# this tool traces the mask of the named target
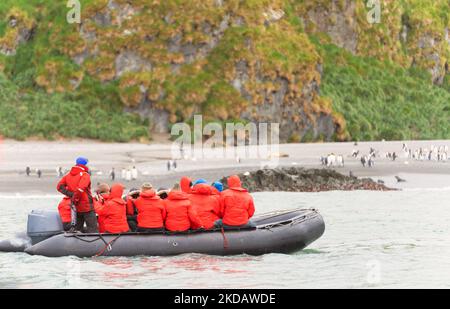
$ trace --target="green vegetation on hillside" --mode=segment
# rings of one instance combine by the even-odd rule
[[[0,126],[1,132],[4,136],[20,140],[30,137],[37,137],[51,140],[59,137],[74,138],[78,137],[96,139],[107,141],[116,141],[123,142],[147,136],[147,128],[134,116],[122,113],[120,109],[111,106],[107,108],[103,104],[93,101],[80,101],[76,95],[69,95],[59,94],[49,95],[41,92],[23,93],[10,81],[2,74],[0,74],[0,114],[2,120]]]
[[[345,116],[349,133],[353,140],[375,140],[430,139],[445,139],[450,137],[450,91],[434,86],[429,82],[430,78],[428,73],[419,69],[411,69],[407,70],[388,62],[381,62],[371,58],[356,57],[332,45],[322,47],[326,61],[324,65],[324,77],[322,81],[322,95],[332,98],[334,108]]]
[[[83,27],[66,23],[66,1],[30,0],[1,0],[0,5],[0,48],[16,54],[0,54],[0,135],[21,140],[31,137],[50,139],[79,137],[122,142],[149,138],[148,121],[142,121],[139,116],[123,112],[125,107],[134,109],[145,100],[155,107],[168,111],[170,122],[189,121],[193,112],[201,112],[208,121],[238,119],[243,110],[248,110],[253,120],[258,121],[259,114],[250,108],[263,104],[273,104],[273,95],[280,87],[276,80],[287,79],[289,86],[282,103],[298,102],[304,95],[304,88],[317,83],[321,94],[313,93],[311,106],[305,107],[303,114],[313,122],[317,114],[331,115],[336,126],[335,140],[424,139],[450,138],[450,77],[448,72],[441,86],[433,85],[428,69],[446,73],[450,56],[450,44],[446,44],[445,29],[450,27],[449,0],[383,0],[382,24],[371,25],[366,22],[367,9],[363,0],[355,1],[355,16],[344,14],[348,0],[227,0],[219,7],[216,0],[165,1],[135,0],[130,3],[135,12],[108,13],[108,0],[82,0]],[[308,14],[312,8],[331,8],[333,2],[343,13],[349,35],[353,30],[358,40],[353,54],[332,44],[332,38],[318,30],[318,25],[308,22]],[[129,49],[136,52],[143,63],[148,63],[152,70],[135,69],[117,75],[116,58]],[[231,83],[236,77],[236,63],[245,63],[247,81],[241,85],[246,98]],[[183,47],[191,45],[197,56],[187,62],[179,47],[169,51],[168,41]],[[230,24],[217,38],[214,48],[198,51],[209,43],[213,32],[218,32],[224,19]],[[276,12],[281,9],[284,15],[277,21],[268,21],[267,11]],[[29,42],[18,42],[19,34],[33,29]],[[332,13],[323,22],[332,25],[338,21]],[[17,20],[17,27],[9,27],[11,16]],[[127,5],[128,0],[114,0],[117,5]],[[402,31],[407,31],[407,40],[400,39]],[[77,63],[74,59],[83,54],[84,60]],[[296,115],[291,121],[302,121]],[[323,67],[322,77],[317,67]],[[304,141],[313,137],[303,136]]]

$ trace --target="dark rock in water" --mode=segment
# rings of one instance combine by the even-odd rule
[[[389,191],[397,190],[386,187],[384,184],[378,183],[369,178],[359,179],[355,177],[345,176],[331,169],[308,169],[296,167],[289,167],[287,168],[265,169],[239,175],[241,178],[243,187],[247,189],[251,192],[284,191],[291,192],[315,192],[341,190],[347,191],[358,190]],[[222,181],[226,186],[226,177]]]

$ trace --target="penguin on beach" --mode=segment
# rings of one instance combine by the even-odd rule
[[[399,177],[400,176],[395,176],[396,179],[398,183],[406,182],[406,180]]]

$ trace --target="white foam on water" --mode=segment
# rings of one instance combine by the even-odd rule
[[[27,247],[27,248],[31,246],[31,241],[29,238],[25,238],[18,237],[14,238],[9,240],[9,241],[12,246],[18,248],[23,246]]]

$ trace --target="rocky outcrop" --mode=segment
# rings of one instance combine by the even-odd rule
[[[304,22],[307,29],[314,32],[320,32],[328,34],[332,42],[338,46],[346,49],[353,53],[357,53],[358,39],[358,35],[356,19],[356,5],[355,1],[351,0],[337,1],[339,0],[330,0],[326,6],[315,4],[308,9],[306,18],[304,18]]]
[[[166,110],[154,107],[154,102],[147,100],[143,100],[141,104],[137,107],[131,108],[125,108],[125,112],[135,113],[139,114],[140,117],[144,119],[148,119],[150,124],[150,130],[155,133],[168,133],[168,128],[170,123],[169,119],[170,115]]]
[[[309,169],[293,167],[289,168],[265,169],[249,173],[240,175],[244,187],[251,192],[270,192],[275,191],[298,192],[316,192],[342,190],[346,191],[361,190],[386,191],[390,191],[394,190],[367,178],[361,179],[354,177],[345,176],[331,169]],[[226,184],[226,177],[221,181]]]
[[[440,46],[443,42],[442,43],[442,39],[445,35],[440,36],[436,37],[432,34],[426,33],[419,37],[417,44],[418,55],[418,59],[414,58],[413,63],[411,64],[420,66],[420,63],[416,63],[421,60],[428,62],[428,70],[431,74],[434,83],[441,86],[443,82],[448,71],[448,60],[444,58],[443,52]],[[450,44],[448,49],[450,52]]]
[[[218,26],[214,26],[207,22],[204,22],[201,26],[201,32],[205,35],[206,39],[202,42],[197,44],[186,41],[182,34],[177,34],[167,42],[167,48],[170,53],[179,54],[183,55],[182,61],[180,61],[176,64],[190,64],[199,59],[203,59],[217,46],[225,32],[230,26],[230,15],[224,15]],[[169,17],[167,19],[168,25],[172,22]]]
[[[450,51],[450,45],[448,41],[448,23],[446,18],[432,20],[424,12],[424,7],[420,6],[419,2],[406,5],[399,5],[398,1],[387,0],[381,2],[381,24],[371,24],[366,20],[370,9],[364,5],[366,1],[340,0],[333,0],[319,3],[314,0],[306,0],[299,10],[299,14],[302,18],[306,31],[319,35],[326,34],[329,41],[334,44],[347,50],[355,55],[376,57],[382,60],[389,60],[408,66],[416,66],[428,70],[432,77],[432,82],[441,85],[449,71],[448,66]],[[437,4],[432,10],[449,10],[448,5]]]
[[[6,56],[14,56],[19,45],[28,42],[31,38],[34,32],[35,28],[35,24],[34,20],[30,18],[27,14],[19,10],[12,8],[9,13],[7,17],[7,23],[6,27],[5,34],[0,40],[0,53]]]
[[[115,77],[120,78],[125,73],[132,72],[147,71],[151,71],[152,67],[151,62],[147,61],[141,57],[135,52],[130,50],[125,50],[118,55],[115,60],[115,71],[116,69]]]
[[[294,42],[298,49],[306,47],[311,56],[307,55],[308,61],[288,64],[289,68],[281,68],[282,63],[267,68],[269,51],[262,51],[258,54],[254,53],[256,49],[265,49],[266,45],[287,39],[272,31],[262,34],[252,31],[247,34],[242,45],[231,47],[236,51],[240,50],[241,56],[230,50],[230,64],[224,63],[217,81],[203,81],[204,88],[195,91],[191,88],[180,90],[176,99],[165,87],[175,89],[179,86],[170,83],[187,84],[197,76],[188,76],[183,70],[194,70],[194,74],[200,75],[202,70],[207,70],[211,55],[218,48],[223,48],[223,39],[229,28],[254,27],[276,27],[284,22],[287,13],[279,7],[270,5],[259,6],[251,15],[245,15],[245,11],[220,1],[206,4],[198,10],[185,6],[186,14],[155,6],[153,11],[150,4],[139,5],[119,0],[108,0],[106,5],[88,7],[83,23],[79,28],[79,37],[83,42],[77,53],[70,55],[74,62],[85,68],[87,72],[103,82],[119,81],[119,94],[127,112],[137,113],[143,118],[149,119],[152,130],[166,133],[173,119],[187,120],[201,110],[205,117],[223,120],[239,118],[257,123],[280,123],[280,141],[331,140],[343,124],[337,122],[329,107],[323,108],[320,97],[321,61],[305,35],[301,38],[306,42]],[[201,106],[217,87],[214,83],[222,85],[228,82],[242,98],[231,102],[223,102],[231,106],[222,106],[209,111]],[[228,33],[227,41],[240,41]],[[190,106],[183,108],[183,100],[191,101]],[[209,12],[202,14],[202,9]],[[208,16],[210,11],[215,16]],[[209,93],[199,94],[204,91]]]
[[[309,113],[306,109],[311,109],[315,98],[319,92],[318,82],[314,81],[306,85],[302,90],[301,96],[294,98],[290,100],[286,100],[289,93],[289,82],[286,78],[278,77],[275,80],[265,79],[275,85],[275,89],[268,93],[266,92],[262,93],[263,103],[252,106],[243,112],[240,116],[244,119],[251,119],[255,120],[259,123],[280,123],[280,140],[297,142],[301,141],[309,134],[310,140],[317,140],[321,135],[323,140],[331,140],[333,135],[336,131],[336,124],[331,114],[324,113],[320,111],[316,113]],[[235,88],[239,89],[242,96],[252,100],[252,96],[245,91],[242,86],[245,82],[245,74],[240,74],[243,79],[237,78],[232,82]]]

